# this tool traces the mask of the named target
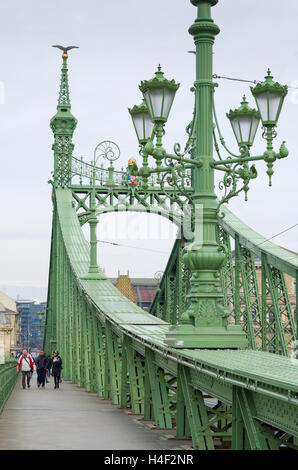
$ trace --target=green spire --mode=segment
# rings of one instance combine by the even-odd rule
[[[72,136],[77,124],[77,120],[71,113],[71,107],[69,95],[68,70],[67,65],[67,54],[62,55],[63,60],[59,93],[57,111],[56,115],[51,120],[50,125],[55,137],[55,142],[53,146],[54,154],[54,181],[55,187],[69,187],[71,183],[71,166],[72,154],[74,146],[72,143]]]
[[[61,78],[59,94],[58,105],[58,110],[60,106],[64,107],[69,107],[70,109],[71,102],[70,104],[69,91],[68,76],[67,59],[63,58],[63,63],[61,71]]]

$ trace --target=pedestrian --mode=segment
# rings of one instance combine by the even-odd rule
[[[41,350],[38,357],[37,357],[35,361],[37,372],[37,384],[38,388],[39,388],[41,384],[44,389],[45,385],[46,375],[46,370],[48,362],[48,358],[43,350]]]
[[[47,357],[47,361],[46,378],[46,383],[47,383],[51,382],[47,379],[50,377],[51,373],[52,360],[50,355],[48,355]]]
[[[27,382],[27,387],[30,388],[30,382],[34,369],[34,362],[30,354],[29,355],[27,351],[25,348],[19,358],[17,366],[18,366],[18,371],[23,373],[22,374],[22,386],[24,390],[26,387],[26,380]]]
[[[60,356],[59,357],[59,352],[56,350],[53,351],[52,366],[52,374],[54,378],[54,382],[55,386],[54,387],[55,389],[59,388],[59,384],[62,367],[62,360]]]

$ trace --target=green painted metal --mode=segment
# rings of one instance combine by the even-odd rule
[[[17,360],[8,358],[3,361],[5,362],[0,364],[0,416],[2,412],[5,405],[13,390],[18,377],[17,364]]]
[[[172,429],[172,422],[171,418],[169,398],[168,394],[164,375],[164,371],[156,365],[155,361],[154,352],[149,349],[147,349],[145,353],[145,360],[147,364],[147,369],[150,386],[152,397],[152,404],[154,417],[156,422],[157,426],[163,429]]]
[[[62,255],[61,263],[67,263],[71,268],[73,275],[72,279],[78,291],[80,302],[72,302],[73,316],[81,318],[89,305],[89,323],[91,315],[98,326],[99,335],[100,363],[99,377],[104,377],[104,387],[99,389],[98,393],[119,403],[123,373],[121,367],[115,368],[115,344],[119,349],[119,343],[125,337],[129,344],[131,361],[132,380],[139,380],[137,392],[131,395],[129,366],[127,368],[126,377],[129,385],[126,389],[126,404],[134,402],[134,411],[138,412],[144,409],[144,415],[147,419],[154,418],[158,427],[165,426],[163,414],[154,410],[154,406],[166,398],[165,389],[170,399],[166,403],[169,419],[172,419],[170,395],[165,373],[177,378],[177,365],[181,364],[189,369],[192,387],[210,395],[228,405],[232,405],[232,386],[253,391],[259,419],[270,427],[274,427],[288,433],[292,436],[297,434],[297,426],[294,421],[297,408],[298,377],[295,365],[287,358],[258,351],[202,351],[177,350],[167,347],[164,342],[168,324],[160,319],[145,313],[127,300],[108,281],[82,280],[81,273],[86,272],[89,262],[88,245],[83,236],[75,209],[71,206],[72,196],[71,191],[58,189],[54,198],[61,232],[60,242],[69,256]],[[79,338],[81,350],[80,371],[82,375],[81,386],[86,386],[86,370],[91,369],[97,360],[88,356],[86,363],[84,338]],[[154,369],[163,371],[162,375],[149,380],[149,363],[146,359],[147,350],[154,351]],[[104,341],[101,332],[107,328],[107,321],[109,331]],[[152,399],[152,387],[159,398],[159,402]],[[179,424],[178,435],[183,435],[184,431]],[[50,331],[48,328],[51,323],[48,318],[46,337]],[[181,402],[177,408],[181,417]],[[77,370],[76,360],[71,366]],[[137,357],[143,365],[137,366]],[[76,348],[76,343],[72,341],[72,348]],[[163,395],[159,385],[163,383]],[[119,363],[124,364],[122,359],[119,355]],[[117,313],[118,308],[126,314]],[[49,312],[54,311],[49,304]],[[129,320],[132,313],[134,321]],[[59,316],[64,313],[59,309]],[[122,397],[121,406],[125,404]],[[73,333],[75,337],[77,327]],[[138,316],[142,319],[139,323]]]
[[[198,50],[196,92],[194,119],[187,129],[189,137],[184,153],[176,144],[175,155],[167,154],[162,147],[162,122],[155,127],[156,147],[149,138],[142,150],[143,166],[139,171],[138,189],[127,186],[127,171],[118,172],[111,166],[105,169],[72,157],[72,134],[77,121],[71,116],[66,58],[63,62],[58,111],[51,123],[55,136],[54,153],[53,220],[45,344],[46,352],[58,347],[64,362],[63,376],[82,387],[154,422],[158,428],[175,428],[178,439],[191,435],[195,449],[213,449],[217,443],[237,449],[275,449],[285,446],[295,448],[297,436],[298,380],[297,364],[288,356],[297,331],[283,273],[297,280],[298,258],[273,244],[251,230],[221,204],[240,191],[248,192],[248,181],[257,175],[247,166],[249,161],[266,159],[270,174],[274,160],[286,156],[285,147],[276,155],[270,147],[265,157],[250,157],[244,147],[240,157],[215,163],[213,156],[213,117],[218,127],[213,101],[212,48],[218,28],[211,19],[211,6],[217,4],[215,0],[192,0],[198,8],[198,17],[191,29]],[[97,265],[96,227],[98,215],[111,211],[153,211],[169,218],[179,225],[183,220],[185,200],[190,201],[193,207],[202,204],[204,213],[203,248],[199,250],[197,234],[189,246],[183,238],[176,241],[149,314],[130,302],[107,280]],[[243,179],[243,188],[239,191],[233,186],[219,202],[214,193],[214,169],[227,171],[230,163],[235,164],[233,179]],[[90,245],[86,242],[81,228],[87,221],[90,225]],[[258,257],[262,272],[261,290],[258,283],[256,263]],[[149,168],[148,156],[156,157],[157,169]],[[272,145],[273,133],[267,135],[268,148]],[[165,157],[167,167],[161,167]],[[205,120],[197,119],[203,113]]]
[[[269,450],[270,448],[266,439],[262,433],[261,425],[255,418],[256,412],[251,394],[251,392],[233,387],[233,448],[236,450]]]
[[[189,369],[184,366],[178,366],[178,378],[181,382],[188,419],[191,431],[194,448],[201,450],[214,450],[214,444],[208,424],[208,419],[207,412],[203,398],[202,392],[196,390],[192,387],[190,373]]]
[[[239,304],[237,307],[237,312],[240,312],[240,322],[244,327],[248,337],[250,349],[257,349],[257,343],[256,338],[258,339],[259,333],[262,329],[262,325],[260,319],[261,307],[258,283],[257,280],[255,262],[253,254],[240,246],[239,237],[236,236],[235,241],[235,264],[236,288],[235,296],[237,296],[239,300]],[[258,347],[262,346],[258,343]]]
[[[230,236],[224,228],[218,226],[218,242],[224,242],[229,249],[229,254],[226,265],[221,269],[220,280],[224,296],[224,303],[230,312],[229,322],[242,325],[248,336],[251,349],[260,349],[264,351],[272,351],[285,355],[292,354],[295,340],[296,330],[293,311],[283,272],[273,267],[267,267],[266,274],[264,278],[265,268],[267,264],[267,255],[263,254],[259,261],[253,251],[248,250],[240,241],[240,236],[235,232],[235,252],[231,248]],[[171,299],[180,299],[183,305],[187,300],[186,295],[189,288],[189,270],[181,270],[177,263],[183,252],[183,241],[177,240],[174,246],[155,298],[151,306],[150,313],[173,323],[167,314],[171,307]],[[257,273],[257,268],[263,271],[263,279],[260,287]],[[171,277],[177,281],[170,290],[165,287],[170,284]],[[178,290],[177,286],[179,282],[183,285],[183,278],[187,289]],[[277,344],[281,343],[282,346],[275,349],[272,345],[273,340]],[[267,278],[269,272],[270,286]]]
[[[56,115],[51,119],[51,127],[55,137],[55,141],[53,146],[54,154],[54,183],[55,187],[69,187],[71,182],[71,174],[72,154],[74,146],[72,142],[72,136],[77,124],[77,119],[70,113],[71,106],[70,104],[68,78],[67,59],[64,56],[61,74],[61,79],[57,111]]]

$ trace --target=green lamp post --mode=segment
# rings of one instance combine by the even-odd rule
[[[275,161],[288,155],[284,141],[278,153],[273,151],[273,138],[277,136],[274,128],[277,123],[284,99],[288,89],[274,82],[269,72],[264,81],[251,90],[257,102],[258,110],[249,107],[245,97],[238,109],[231,111],[227,114],[232,126],[240,151],[240,155],[231,152],[227,147],[220,131],[216,115],[214,101],[214,90],[217,85],[213,80],[213,47],[215,39],[220,30],[211,17],[211,7],[217,4],[219,0],[190,0],[197,8],[197,18],[188,31],[193,36],[196,47],[196,80],[194,84],[195,98],[195,107],[193,121],[188,127],[189,137],[183,153],[180,144],[174,144],[174,154],[169,154],[162,146],[162,136],[176,92],[179,87],[174,80],[170,81],[164,78],[160,65],[154,79],[142,82],[140,88],[146,101],[151,119],[154,124],[153,137],[141,141],[144,163],[138,175],[147,177],[154,173],[164,176],[156,181],[162,184],[166,181],[180,190],[190,202],[192,207],[193,239],[184,249],[183,261],[192,273],[185,311],[181,312],[178,324],[171,326],[166,334],[165,343],[176,348],[246,348],[248,344],[247,337],[240,324],[229,324],[228,318],[230,313],[223,303],[223,295],[219,280],[221,268],[225,265],[228,254],[227,246],[217,243],[217,227],[221,205],[242,192],[247,196],[250,181],[258,176],[255,165],[248,166],[250,162],[267,161],[270,186]],[[267,140],[267,149],[263,155],[251,156],[250,151],[255,139],[261,118],[265,131],[262,136]],[[215,170],[223,172],[223,180],[220,186],[225,192],[220,201],[215,193]],[[186,169],[192,169],[192,193],[185,192]],[[218,132],[222,146],[230,155],[224,159],[220,154],[215,134]],[[152,156],[156,161],[156,168],[149,168],[148,163],[148,156]],[[215,160],[214,148],[220,158]],[[198,213],[201,223],[195,217]]]

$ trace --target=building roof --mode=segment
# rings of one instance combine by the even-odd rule
[[[116,283],[116,288],[126,297],[134,303],[137,303],[137,299],[130,279],[129,277],[129,273],[126,275],[120,275],[119,271],[118,276]]]
[[[130,280],[133,286],[154,286],[156,287],[159,281],[153,278],[130,278]],[[118,278],[109,278],[110,282],[111,282],[115,285],[117,281]]]
[[[0,292],[0,304],[6,309],[12,312],[18,313],[16,302],[16,301],[2,292]]]
[[[150,286],[146,288],[136,286],[138,287],[134,287],[134,291],[139,303],[152,303],[154,299],[156,292],[156,287],[154,286]]]
[[[155,278],[129,278],[129,271],[127,275],[120,275],[120,272],[118,272],[118,278],[110,278],[110,281],[117,287],[120,292],[128,298],[135,303],[142,304],[146,303],[148,304],[152,303],[155,296],[158,282]]]

